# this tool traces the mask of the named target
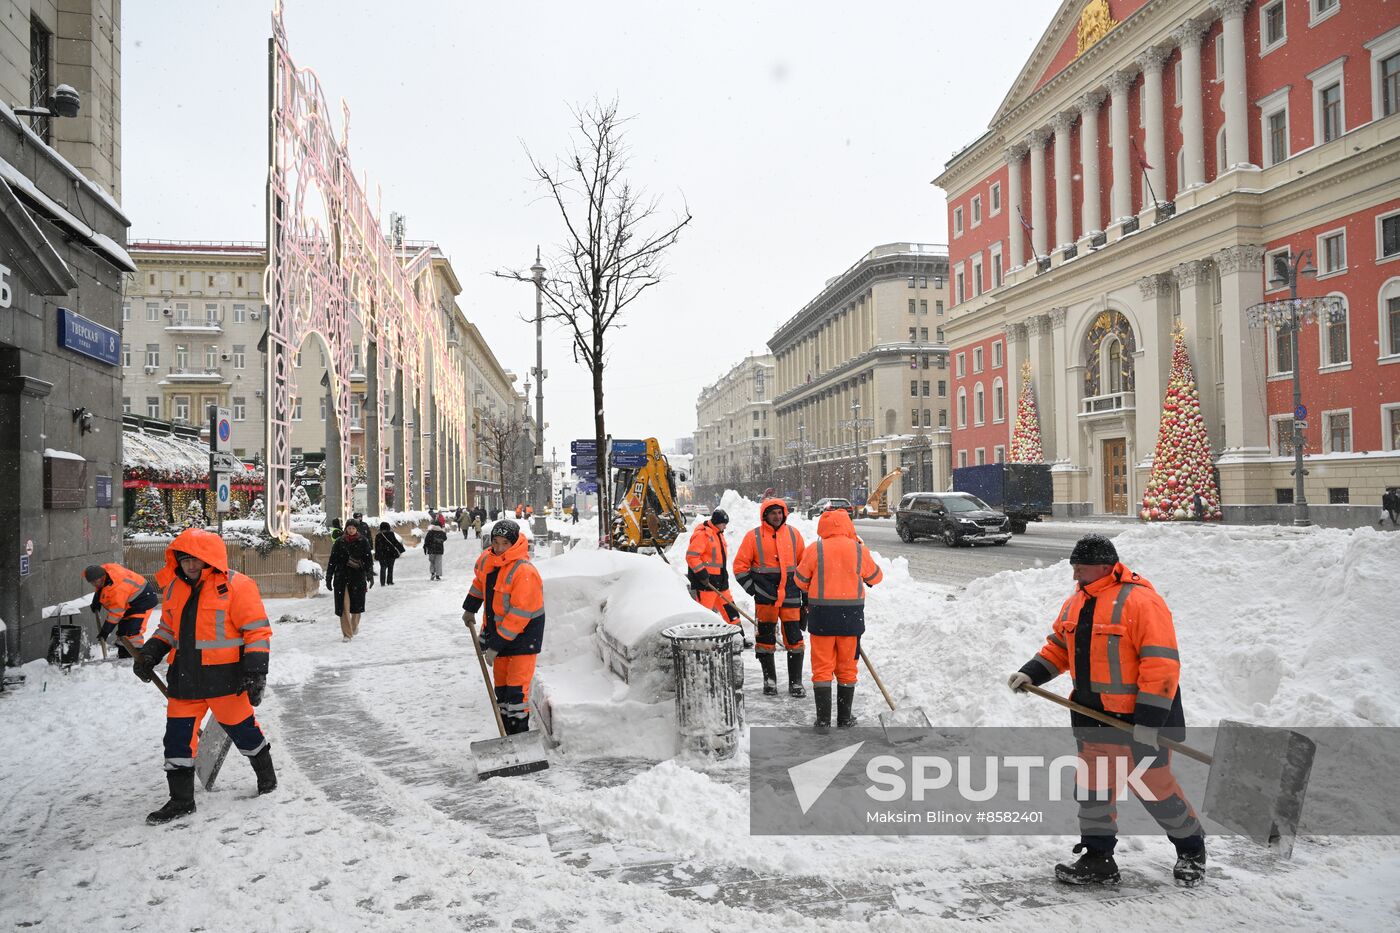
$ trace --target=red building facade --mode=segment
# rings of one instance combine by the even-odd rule
[[[1175,326],[1184,328],[1218,467],[1227,521],[1277,520],[1291,499],[1293,372],[1290,335],[1251,325],[1250,306],[1289,294],[1269,284],[1280,264],[1307,249],[1318,274],[1299,283],[1301,297],[1334,296],[1347,308],[1346,322],[1311,324],[1300,332],[1297,364],[1308,417],[1305,454],[1313,460],[1306,491],[1321,520],[1345,525],[1373,519],[1380,492],[1400,478],[1400,174],[1400,9],[1384,0],[1082,0],[1062,5],[983,136],[954,156],[936,182],[948,193],[952,309],[946,331],[952,364],[954,464],[989,461],[1009,445],[1022,362],[1029,362],[1041,412],[1044,451],[1056,478],[1057,512],[1136,514],[1153,453]],[[1002,420],[992,418],[994,378],[1005,390]],[[974,373],[973,357],[980,352],[985,369]],[[989,365],[1000,341],[1000,368]]]

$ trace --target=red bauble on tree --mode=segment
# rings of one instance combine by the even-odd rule
[[[1184,341],[1184,332],[1178,325],[1173,334],[1172,364],[1164,400],[1158,439],[1152,467],[1141,506],[1140,517],[1145,521],[1218,520],[1222,517],[1219,492],[1214,476],[1212,452],[1200,409],[1199,392]]]
[[[1029,361],[1024,361],[1021,368],[1021,388],[1017,406],[1017,413],[1011,440],[1009,462],[1018,463],[1043,463],[1040,423],[1036,401],[1031,379],[1031,367]]]

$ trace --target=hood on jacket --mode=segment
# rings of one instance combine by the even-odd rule
[[[760,524],[767,525],[765,517],[770,508],[777,507],[782,510],[784,524],[789,516],[789,510],[785,500],[778,498],[769,498],[762,500],[760,508]]]
[[[818,522],[818,535],[822,538],[845,537],[858,538],[849,514],[843,509],[832,509],[822,513]]]
[[[157,576],[162,586],[166,585],[176,576],[177,568],[176,553],[183,553],[196,557],[220,572],[227,573],[228,567],[227,549],[224,541],[218,534],[197,528],[189,528],[180,533],[167,547],[165,566]]]
[[[1103,577],[1087,585],[1075,585],[1090,595],[1097,597],[1113,587],[1123,583],[1129,583],[1155,591],[1155,587],[1147,580],[1129,569],[1120,561],[1114,565],[1112,571]]]
[[[519,560],[528,560],[529,554],[529,539],[522,533],[513,544],[503,554],[498,556],[488,548],[485,552],[485,565],[488,570]]]

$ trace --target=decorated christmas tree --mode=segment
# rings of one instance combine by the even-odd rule
[[[170,530],[164,502],[159,489],[153,486],[142,486],[137,493],[135,506],[131,517],[126,526],[126,533],[164,534]]]
[[[203,528],[206,523],[204,504],[200,497],[191,497],[185,511],[185,527]]]
[[[310,510],[312,505],[308,494],[304,486],[300,485],[294,485],[291,494],[290,506],[293,513],[302,513]]]
[[[1140,516],[1145,521],[1218,520],[1222,517],[1219,492],[1214,478],[1212,452],[1201,409],[1199,394],[1191,363],[1184,341],[1184,332],[1179,325],[1174,331],[1172,363],[1165,395],[1152,471],[1146,485]]]
[[[1009,462],[1016,463],[1042,463],[1043,458],[1039,415],[1031,375],[1031,367],[1029,361],[1024,361],[1021,368],[1021,390],[1017,405],[1017,413],[1012,435]]]

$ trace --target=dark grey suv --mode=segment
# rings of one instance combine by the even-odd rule
[[[921,537],[937,537],[948,547],[969,544],[985,543],[1005,545],[1012,536],[1010,521],[1005,514],[993,509],[977,497],[967,493],[947,492],[943,493],[908,493],[901,499],[896,515],[896,530],[903,542],[911,542]]]

